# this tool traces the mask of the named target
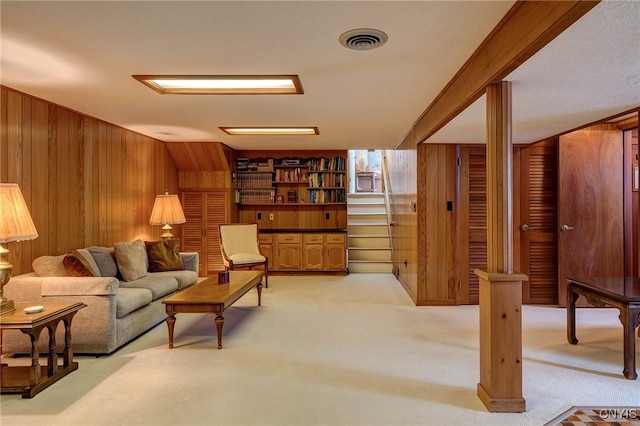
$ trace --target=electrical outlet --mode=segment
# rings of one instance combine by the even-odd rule
[[[269,220],[274,220],[274,214],[272,211],[269,215]]]

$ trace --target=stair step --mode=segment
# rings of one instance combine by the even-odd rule
[[[377,261],[375,262],[384,261],[391,261],[391,252],[390,248],[349,248],[348,255],[349,261],[354,261],[358,260],[367,261]]]
[[[381,248],[390,249],[390,241],[388,236],[374,236],[356,237],[348,236],[348,249],[365,248]]]
[[[392,263],[380,262],[352,262],[350,261],[348,266],[349,270],[349,273],[391,273],[393,267]]]
[[[376,194],[351,193],[347,195],[347,203],[350,204],[384,204],[385,203],[383,195],[378,193]]]
[[[348,234],[353,236],[362,234],[366,235],[370,235],[374,234],[379,235],[388,235],[388,224],[386,223],[375,224],[371,223],[357,223],[349,222],[347,227],[348,229]]]

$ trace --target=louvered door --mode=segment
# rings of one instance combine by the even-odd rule
[[[459,228],[460,252],[460,294],[458,299],[460,304],[479,304],[479,278],[472,272],[476,269],[486,270],[487,259],[486,181],[486,159],[484,146],[480,147],[461,147],[459,152],[460,164],[460,224]]]
[[[558,303],[557,264],[557,234],[556,230],[557,218],[557,142],[553,140],[526,147],[521,150],[521,165],[520,212],[521,272],[529,277],[528,281],[523,282],[523,303],[536,304],[554,304]]]
[[[228,221],[227,209],[228,203],[228,191],[185,191],[182,195],[182,203],[186,219],[182,233],[182,250],[199,252],[200,264],[199,276],[209,276],[218,271],[224,269],[220,248],[218,226]]]

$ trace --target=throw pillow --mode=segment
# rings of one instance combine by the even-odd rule
[[[149,264],[148,272],[159,272],[166,271],[183,270],[184,266],[181,258],[179,254],[179,240],[175,239],[168,239],[170,240],[155,241],[151,242],[145,241],[146,248]]]
[[[100,272],[100,276],[105,277],[114,277],[118,276],[118,269],[115,256],[115,252],[114,248],[102,247],[96,246],[92,246],[87,248],[87,250],[92,256]]]
[[[66,269],[63,263],[64,255],[60,255],[58,256],[41,256],[37,258],[32,262],[32,266],[35,274],[41,277],[45,277],[49,276],[53,277],[70,276]]]
[[[100,276],[100,272],[92,256],[86,250],[82,250],[87,254],[81,252],[78,250],[73,250],[65,256],[63,260],[63,264],[70,276],[79,277],[91,277]]]
[[[137,240],[129,243],[123,242],[115,243],[114,245],[117,264],[124,281],[133,281],[147,275],[147,255],[144,242],[141,240]]]

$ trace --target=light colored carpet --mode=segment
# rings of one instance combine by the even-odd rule
[[[523,359],[525,414],[489,414],[475,394],[479,377],[478,306],[438,307],[415,307],[394,276],[385,274],[352,274],[346,277],[309,277],[271,276],[269,289],[263,291],[263,307],[256,307],[257,295],[253,289],[226,312],[224,349],[218,351],[212,314],[178,314],[174,350],[167,349],[167,329],[163,323],[108,357],[75,356],[80,368],[29,401],[17,395],[3,395],[0,404],[2,425],[446,425],[543,425],[573,406],[611,406],[640,407],[640,380],[630,381],[622,377],[622,328],[615,309],[580,309],[577,315],[578,346],[569,345],[566,340],[566,310],[554,307],[525,306],[523,310]],[[10,364],[29,362],[25,358],[4,359]]]

